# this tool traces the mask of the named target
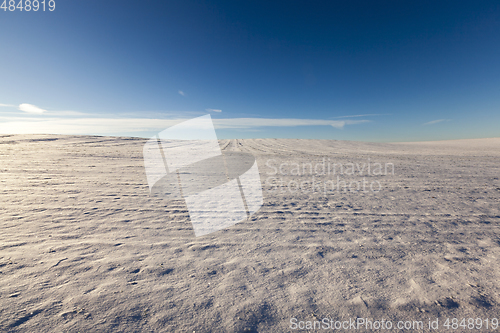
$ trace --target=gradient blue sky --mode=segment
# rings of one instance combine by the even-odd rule
[[[56,10],[52,12],[0,11],[0,133],[41,133],[120,135],[149,137],[171,124],[209,112],[214,120],[219,138],[300,138],[375,141],[410,141],[494,137],[500,137],[500,1],[328,1],[323,3],[306,1],[136,1],[56,0]],[[45,111],[30,107],[22,104],[31,104]]]

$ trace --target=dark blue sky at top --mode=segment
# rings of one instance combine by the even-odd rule
[[[0,104],[30,103],[51,110],[72,110],[95,114],[111,114],[116,117],[168,117],[174,112],[189,115],[204,112],[207,108],[222,109],[213,118],[365,119],[371,121],[338,129],[327,126],[270,127],[247,130],[226,129],[218,131],[219,137],[290,137],[385,141],[398,140],[426,140],[500,136],[500,1],[330,1],[326,2],[292,1],[281,2],[259,1],[82,1],[56,0],[56,12],[0,12]],[[364,114],[379,114],[365,117],[337,118]]]

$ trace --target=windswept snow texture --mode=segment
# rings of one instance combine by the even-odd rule
[[[195,237],[184,200],[167,200],[150,196],[143,160],[143,147],[148,139],[80,136],[13,135],[0,137],[1,202],[0,209],[0,332],[290,332],[290,319],[311,321],[324,319],[348,320],[357,316],[389,320],[419,320],[455,318],[499,318],[500,300],[500,139],[467,140],[439,142],[384,144],[319,140],[218,140],[222,152],[242,151],[253,154],[256,158],[263,188],[263,206],[250,219],[208,235]],[[242,183],[245,196],[252,191]],[[248,210],[256,203],[246,202]]]

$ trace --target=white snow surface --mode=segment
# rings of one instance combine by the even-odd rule
[[[260,139],[219,140],[222,152],[241,151],[253,154],[256,158],[263,188],[263,206],[249,219],[222,230],[199,237],[195,236],[184,200],[169,201],[150,196],[142,153],[147,139],[118,137],[35,135],[5,135],[0,137],[0,282],[0,332],[289,332],[291,317],[299,321],[344,320],[359,317],[397,321],[439,319],[441,323],[447,318],[498,318],[500,306],[500,138],[412,143],[369,143],[323,140]],[[363,181],[380,185],[380,191],[330,190],[337,181],[359,184]],[[322,162],[344,166],[344,174],[321,175]],[[390,172],[380,174],[376,164],[389,167]],[[346,174],[352,163],[354,174]]]

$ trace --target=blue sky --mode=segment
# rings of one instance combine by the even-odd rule
[[[220,138],[300,138],[375,141],[411,141],[493,137],[500,137],[500,1],[329,1],[325,2],[293,1],[280,2],[258,1],[80,1],[56,0],[55,12],[0,11],[0,133],[40,133],[118,135],[149,137],[178,121],[210,113]]]

